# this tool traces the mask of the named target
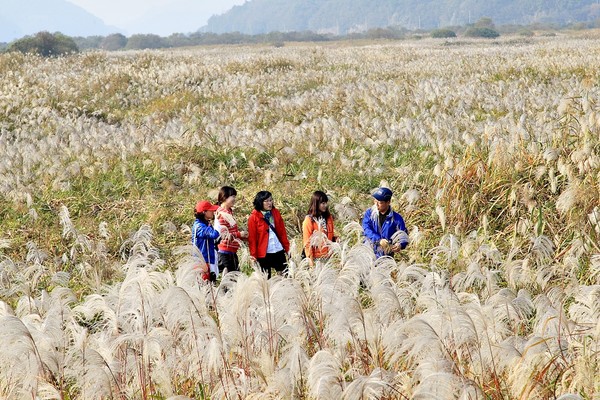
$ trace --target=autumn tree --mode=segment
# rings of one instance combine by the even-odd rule
[[[31,53],[38,54],[45,57],[54,56],[58,56],[67,54],[80,52],[77,46],[73,39],[59,32],[53,34],[46,31],[36,33],[34,36],[26,36],[9,44],[7,51],[18,51],[24,53]]]

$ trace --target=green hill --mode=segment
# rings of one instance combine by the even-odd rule
[[[379,27],[396,26],[412,29],[428,29],[456,25],[464,25],[474,22],[483,17],[491,17],[496,24],[520,24],[543,23],[565,24],[582,21],[587,22],[600,18],[600,5],[598,0],[351,0],[251,0],[220,15],[211,17],[202,31],[219,33],[238,32],[249,34],[256,34],[274,31],[303,31],[307,30],[343,34]]]

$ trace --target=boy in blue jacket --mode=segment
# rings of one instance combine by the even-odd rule
[[[374,192],[372,196],[375,200],[373,206],[366,210],[362,223],[363,231],[368,243],[372,245],[377,258],[387,255],[391,255],[405,248],[409,243],[406,226],[402,217],[400,214],[392,210],[391,204],[391,200],[393,193],[389,188],[381,187]]]
[[[192,242],[200,251],[204,259],[202,262],[202,279],[205,281],[215,282],[218,276],[217,255],[215,242],[221,234],[211,226],[210,222],[214,219],[214,213],[219,207],[204,200],[197,203],[195,209],[195,220],[192,227]]]

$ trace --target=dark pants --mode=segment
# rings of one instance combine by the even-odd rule
[[[287,261],[285,251],[281,251],[276,253],[267,253],[265,258],[258,258],[257,260],[262,270],[268,274],[268,278],[272,277],[271,276],[271,268],[278,272],[284,272],[287,268]]]
[[[239,271],[239,264],[238,257],[236,253],[226,253],[218,252],[218,268],[220,273],[223,274],[224,269],[227,269],[228,272]]]

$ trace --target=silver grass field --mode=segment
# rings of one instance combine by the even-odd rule
[[[600,37],[564,36],[489,41],[433,40],[269,46],[236,46],[137,52],[92,52],[59,58],[0,53],[0,398],[13,399],[576,399],[600,399],[600,53]],[[189,243],[193,204],[200,199],[216,200],[216,190],[229,183],[240,193],[234,216],[243,227],[256,191],[271,190],[293,241],[289,275],[270,278],[256,271],[243,244],[240,255],[243,272],[226,274],[217,286],[200,283],[196,252]],[[360,216],[371,204],[370,191],[382,184],[394,189],[393,206],[404,216],[410,231],[410,246],[398,257],[377,259],[361,239]],[[331,259],[312,268],[300,256],[299,226],[311,192],[326,189],[341,241],[332,245]]]

